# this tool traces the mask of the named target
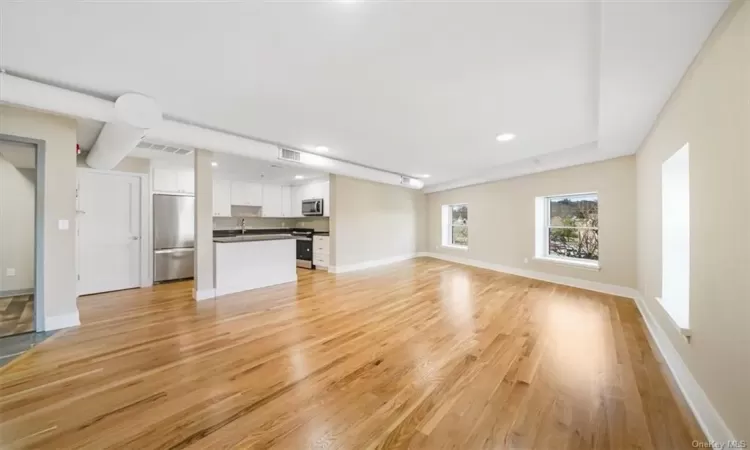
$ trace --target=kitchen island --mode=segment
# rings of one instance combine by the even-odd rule
[[[220,237],[214,237],[214,244],[215,296],[220,296],[285,283],[296,282],[297,278],[296,269],[296,238],[288,234],[262,234]]]

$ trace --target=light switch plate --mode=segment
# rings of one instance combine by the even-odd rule
[[[60,219],[58,222],[58,229],[61,230],[68,230],[69,228],[69,221],[65,219]]]
[[[16,276],[16,272],[15,268],[6,268],[6,276],[10,277],[15,276]]]

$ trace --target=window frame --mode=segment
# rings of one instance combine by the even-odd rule
[[[590,196],[595,196],[597,203],[597,215],[599,204],[599,194],[595,191],[590,192],[583,192],[564,194],[560,194],[537,197],[537,237],[536,254],[535,259],[569,265],[597,270],[600,268],[600,259],[593,260],[582,258],[563,256],[550,253],[549,242],[549,234],[551,229],[581,229],[600,230],[600,226],[590,227],[554,226],[550,224],[551,220],[551,202],[555,199]]]
[[[466,228],[467,236],[467,241],[469,232],[468,213],[469,205],[465,202],[461,203],[454,203],[442,205],[441,211],[442,215],[441,220],[441,235],[442,233],[441,243],[442,247],[465,250],[468,250],[469,245],[457,244],[453,242],[453,229],[458,225],[454,225],[452,218],[453,208],[459,206],[465,206],[467,211],[466,225],[462,226]]]

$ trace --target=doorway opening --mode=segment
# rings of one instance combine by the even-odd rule
[[[37,298],[37,241],[36,237],[37,223],[37,181],[38,177],[37,148],[34,144],[0,138],[0,338],[33,332],[37,329],[35,321]]]

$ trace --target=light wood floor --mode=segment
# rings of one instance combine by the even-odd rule
[[[649,345],[638,310],[630,300],[428,259],[418,259],[375,270],[336,276],[320,272],[300,271],[300,282],[196,303],[191,300],[191,283],[180,283],[79,299],[82,327],[59,333],[0,370],[0,448],[184,448],[203,449],[224,448],[345,449],[398,448],[687,449],[693,439],[705,440],[673,394]]]
[[[0,337],[29,332],[34,330],[33,317],[34,317],[33,310],[34,304],[32,295],[27,294],[5,297],[0,297]]]

